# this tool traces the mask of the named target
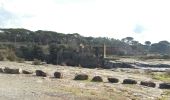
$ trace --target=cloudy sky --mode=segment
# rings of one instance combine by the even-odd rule
[[[149,40],[153,42],[157,42],[162,40],[166,40],[170,41],[170,35],[169,37],[170,31],[170,0],[0,0],[0,28],[24,28],[29,29],[34,31],[37,30],[47,30],[60,32],[67,33],[78,33],[84,36],[93,36],[98,37],[98,36],[114,38],[119,39],[129,36],[136,38],[134,39],[143,42]]]

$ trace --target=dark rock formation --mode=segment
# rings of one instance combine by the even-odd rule
[[[156,84],[154,82],[148,81],[141,81],[140,85],[151,87],[156,87]]]
[[[57,78],[63,78],[63,74],[60,72],[54,72],[54,77]]]
[[[94,78],[93,76],[92,82],[103,82],[103,80],[101,76],[95,76]]]
[[[36,75],[36,76],[40,76],[45,77],[47,76],[47,74],[41,70],[37,70],[35,71]]]
[[[123,82],[123,84],[137,84],[137,81],[132,79],[124,79]]]
[[[159,88],[162,89],[170,89],[170,83],[161,83],[160,85],[159,83]]]
[[[118,83],[119,81],[119,79],[115,78],[113,78],[109,77],[108,80],[110,83]]]
[[[84,74],[79,74],[75,76],[74,80],[88,80],[88,75]]]

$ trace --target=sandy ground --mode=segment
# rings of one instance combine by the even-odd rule
[[[66,66],[46,65],[33,65],[29,62],[22,63],[3,61],[1,62],[0,63],[0,67],[19,68],[25,69],[33,72],[37,69],[40,69],[48,73],[48,77],[42,78],[44,77],[39,77],[35,76],[35,73],[29,75],[19,74],[6,74],[0,73],[0,100],[160,100],[165,91],[158,88],[158,85],[161,81],[155,80],[146,75],[145,75],[143,70],[135,69],[118,69],[114,70],[98,69],[92,69],[73,67]],[[77,81],[73,80],[75,75],[79,73],[84,73],[89,75],[89,80],[85,81]],[[157,83],[157,87],[155,88],[147,87],[139,85],[140,81],[147,81],[145,80],[152,81],[156,83]],[[122,84],[123,79],[125,79],[128,78],[134,79],[138,81],[138,85],[126,85]],[[97,75],[102,76],[104,82],[98,83],[89,81],[93,78],[92,77]],[[56,71],[58,71],[63,73],[63,79],[56,79],[52,77],[52,74]],[[111,76],[119,79],[121,81],[118,83],[109,83],[106,78]],[[168,91],[170,90],[165,90]]]

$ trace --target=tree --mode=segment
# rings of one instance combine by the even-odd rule
[[[150,46],[151,44],[151,42],[149,41],[145,41],[145,45]]]
[[[150,52],[152,52],[162,54],[170,54],[170,43],[167,41],[161,41],[158,43],[153,44],[152,43]]]
[[[130,45],[131,45],[134,38],[132,37],[125,37],[127,38],[123,38],[122,41]]]
[[[39,45],[34,45],[33,48],[32,52],[33,56],[33,58],[40,60],[43,60],[41,61],[45,60],[44,57],[45,55],[43,51],[42,47],[38,46]]]

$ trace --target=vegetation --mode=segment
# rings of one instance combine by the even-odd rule
[[[33,59],[35,60],[31,63],[34,65],[41,65],[43,63],[39,60],[37,59]]]
[[[168,71],[164,73],[156,73],[152,74],[153,79],[154,79],[160,80],[166,82],[170,82],[170,72]]]
[[[160,55],[160,59],[169,59],[170,57],[170,43],[167,41],[161,41],[158,43],[151,44],[151,42],[146,40],[145,44],[142,44],[130,37],[123,38],[122,40],[117,40],[112,38],[100,37],[96,38],[92,37],[84,37],[76,33],[72,34],[65,34],[56,32],[39,30],[34,32],[29,30],[23,29],[0,29],[1,30],[0,35],[0,60],[7,60],[14,61],[20,58],[26,60],[32,61],[35,59],[49,63],[61,65],[78,66],[86,67],[90,68],[101,67],[103,63],[103,44],[106,44],[107,49],[106,50],[108,56],[110,56],[114,55],[126,57],[126,56],[141,55],[151,55],[147,57],[155,58],[155,55]]]

